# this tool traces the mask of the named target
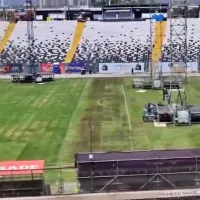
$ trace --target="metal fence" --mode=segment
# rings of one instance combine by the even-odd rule
[[[26,181],[33,181],[40,180],[44,183],[42,184],[48,187],[50,190],[51,195],[70,194],[74,194],[79,192],[77,178],[76,173],[76,169],[72,166],[60,165],[62,166],[55,166],[52,165],[48,166],[43,169],[24,169],[18,170],[20,169],[14,170],[1,170],[0,183],[6,185],[7,189],[11,189],[12,182],[19,186],[16,187],[20,189],[21,182]],[[33,189],[38,186],[33,183],[33,184],[29,185],[28,183],[24,188],[24,184],[22,189]]]
[[[30,171],[25,175],[20,175],[20,171],[13,170],[3,171],[6,175],[0,177],[0,182],[7,181],[13,181],[20,180],[18,181],[31,180],[38,180],[44,179],[45,185],[48,185],[52,195],[74,194],[87,193],[96,193],[116,191],[120,191],[124,192],[126,191],[155,190],[155,192],[160,189],[161,190],[165,189],[172,190],[170,189],[193,188],[199,188],[199,169],[198,165],[194,163],[194,164],[182,167],[182,171],[176,169],[171,167],[162,170],[157,166],[145,170],[151,170],[147,172],[147,171],[140,169],[135,170],[134,172],[129,169],[120,171],[117,167],[115,170],[103,170],[101,169],[98,173],[97,169],[90,174],[85,174],[85,176],[80,176],[80,170],[79,173],[79,182],[78,180],[76,168],[72,165],[63,165],[57,166],[53,165],[49,165],[43,169],[22,169],[22,171]],[[136,190],[136,186],[138,187],[139,184],[141,186]],[[192,192],[191,196],[192,196],[196,196]],[[190,196],[188,194],[184,196]],[[44,172],[41,174],[42,170]]]
[[[46,185],[50,185],[51,194],[53,195],[66,194],[72,194],[77,193],[79,192],[79,188],[77,178],[76,170],[74,167],[70,166],[62,166],[58,167],[52,166],[50,166],[44,169],[44,177],[45,183]]]

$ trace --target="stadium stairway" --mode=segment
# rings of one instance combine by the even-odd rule
[[[75,33],[72,44],[71,43],[71,47],[67,54],[65,59],[65,63],[71,63],[73,59],[77,49],[80,41],[82,37],[83,32],[85,27],[85,22],[78,22],[77,24]]]
[[[16,23],[9,23],[9,24],[1,41],[0,42],[0,53],[1,55],[4,49],[7,44],[7,43],[9,40],[16,26]]]
[[[154,46],[152,54],[152,59],[153,63],[152,72],[153,76],[155,76],[157,70],[162,54],[162,48],[165,37],[166,32],[167,22],[165,21],[161,22],[156,22],[155,29],[155,39]]]

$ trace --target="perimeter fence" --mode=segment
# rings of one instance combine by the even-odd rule
[[[43,187],[48,188],[48,194],[54,195],[69,194],[76,194],[79,192],[77,178],[76,173],[76,169],[71,165],[62,165],[58,166],[52,165],[45,166],[45,168],[43,169],[35,168],[35,166],[28,167],[24,165],[25,166],[20,166],[20,169],[15,169],[16,166],[11,166],[7,169],[6,170],[0,167],[1,174],[0,179],[0,183],[6,185],[15,185],[15,186],[17,190],[22,190],[21,186],[25,190],[37,188],[41,187],[41,185],[36,186],[38,185],[33,182],[41,181],[39,182],[43,184]],[[23,181],[23,186],[21,185],[22,183]],[[11,186],[7,186],[5,187],[9,187]],[[10,189],[12,188],[7,188]]]
[[[56,166],[48,165],[44,170],[44,176],[45,184],[50,186],[51,193],[52,195],[67,194],[72,194],[79,193],[79,185],[77,179],[76,169],[71,165],[64,165]]]

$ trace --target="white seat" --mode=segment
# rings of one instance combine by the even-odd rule
[[[75,61],[80,61],[96,63],[99,62],[144,62],[146,58],[147,60],[149,48],[150,42],[150,33],[149,31],[150,21],[134,22],[94,22],[90,21],[92,22],[87,22],[83,36],[75,56]]]
[[[58,21],[46,22],[44,21],[40,22],[36,21],[34,24],[34,49],[33,53],[39,62],[63,62],[70,47],[73,37],[75,30],[76,25],[77,21]],[[11,43],[7,45],[5,50],[5,54],[10,61],[16,63],[25,63],[27,58],[28,39],[27,32],[27,22],[18,22],[10,40]]]

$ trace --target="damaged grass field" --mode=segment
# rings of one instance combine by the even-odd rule
[[[74,163],[74,154],[78,152],[89,152],[91,147],[95,151],[125,151],[159,149],[184,148],[193,148],[200,147],[200,125],[195,125],[187,127],[177,127],[157,128],[151,123],[144,124],[142,120],[142,111],[144,107],[148,102],[157,103],[163,100],[161,91],[155,91],[149,90],[143,93],[138,93],[136,89],[132,89],[132,78],[98,78],[96,79],[68,79],[56,80],[55,82],[42,85],[34,84],[13,84],[8,81],[0,80],[0,145],[1,149],[0,156],[0,160],[16,160],[45,159],[46,163],[52,164],[69,163]],[[200,104],[200,80],[197,78],[192,78],[186,87],[190,104]],[[89,144],[92,140],[92,146]]]

